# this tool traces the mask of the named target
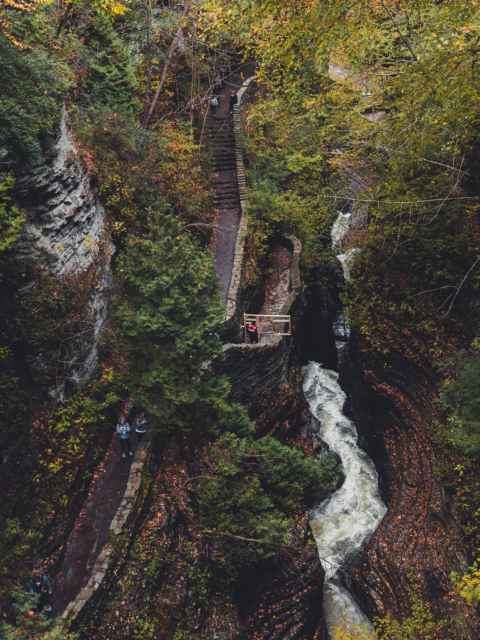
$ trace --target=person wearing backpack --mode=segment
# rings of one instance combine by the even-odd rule
[[[130,443],[130,427],[123,416],[119,418],[119,422],[116,427],[117,433],[121,447],[122,454],[122,458],[126,458],[126,450],[128,447],[129,455],[133,456]]]
[[[251,345],[252,344],[258,344],[258,335],[256,323],[252,321],[247,323],[247,333],[249,337]]]
[[[38,572],[34,572],[29,581],[29,591],[34,594],[40,595],[40,598],[36,607],[37,612],[41,613],[44,608],[46,612],[51,612],[50,596],[52,593],[52,589],[48,579],[45,575]]]

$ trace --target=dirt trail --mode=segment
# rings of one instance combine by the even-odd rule
[[[53,582],[52,615],[60,615],[87,584],[96,560],[105,544],[110,532],[110,525],[122,501],[126,489],[133,457],[128,455],[124,460],[121,456],[119,443],[115,433],[104,459],[95,474],[85,506],[80,514],[69,538],[61,570]],[[138,438],[134,434],[130,439],[133,453],[135,453]]]

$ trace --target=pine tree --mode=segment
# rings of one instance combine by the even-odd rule
[[[125,46],[114,30],[110,19],[98,14],[93,21],[93,33],[89,43],[90,49],[96,51],[95,59],[89,64],[89,74],[85,81],[85,86],[89,94],[91,103],[95,105],[106,104],[122,108],[128,113],[135,111],[140,104],[133,94],[138,87],[138,84],[132,69],[130,56]]]
[[[211,334],[217,330],[222,319],[223,307],[218,291],[218,283],[211,256],[201,250],[196,241],[181,229],[176,219],[160,221],[151,218],[149,235],[142,238],[131,236],[127,241],[124,254],[118,258],[117,266],[121,292],[117,300],[116,321],[131,354],[132,366],[129,372],[129,387],[141,403],[163,418],[163,424],[189,429],[206,421],[224,407],[230,386],[225,378],[216,376],[207,362],[221,353],[221,344],[213,340]]]

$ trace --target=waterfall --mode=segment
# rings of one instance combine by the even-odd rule
[[[362,624],[370,629],[371,625],[359,608],[346,588],[337,581],[337,567],[342,567],[346,560],[357,554],[375,531],[387,510],[379,495],[377,474],[371,458],[357,445],[357,433],[354,423],[343,414],[343,408],[346,397],[338,383],[338,374],[322,368],[319,363],[311,362],[302,371],[304,379],[304,393],[312,413],[321,424],[319,435],[340,457],[344,468],[345,480],[341,488],[328,499],[310,511],[310,525],[317,544],[320,558],[326,573],[326,583],[324,589],[324,614],[330,631],[343,625],[349,629]]]
[[[379,494],[377,472],[371,459],[357,444],[358,435],[354,423],[342,413],[346,397],[338,382],[338,373],[324,369],[317,362],[310,362],[302,371],[304,393],[312,414],[320,423],[319,436],[341,459],[345,475],[344,484],[331,497],[310,511],[310,525],[317,544],[320,560],[325,570],[324,603],[323,609],[329,633],[333,634],[336,629],[355,631],[358,627],[371,631],[372,627],[370,622],[360,609],[350,593],[340,582],[338,569],[359,552],[377,529],[387,510]],[[339,246],[351,223],[351,215],[338,212],[338,217],[332,229],[332,243],[334,251]],[[337,315],[334,324],[335,335],[347,342],[350,332],[344,313]],[[344,276],[348,280],[357,249],[350,249],[337,257],[344,268]],[[337,342],[339,353],[346,342]]]

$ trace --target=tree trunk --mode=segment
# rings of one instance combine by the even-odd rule
[[[159,85],[158,85],[153,99],[147,114],[143,121],[144,126],[148,125],[154,110],[158,101],[159,96],[164,84],[174,51],[183,29],[183,21],[188,13],[190,6],[190,2],[187,2],[182,15],[179,27],[168,53]]]

